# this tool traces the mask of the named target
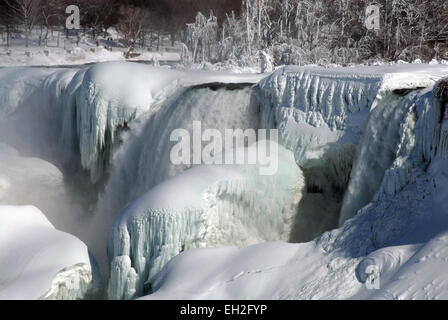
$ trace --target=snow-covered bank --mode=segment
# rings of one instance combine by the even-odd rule
[[[83,299],[96,296],[99,289],[99,277],[86,247],[80,240],[68,234],[56,230],[41,212],[34,207],[22,207],[0,206],[0,299]]]
[[[41,66],[50,66],[79,65],[111,61],[134,61],[132,60],[167,62],[180,62],[180,54],[177,52],[141,52],[137,57],[129,59],[125,59],[125,53],[127,49],[123,48],[115,48],[115,50],[111,51],[102,46],[90,46],[84,45],[84,46],[69,48],[57,48],[31,47],[27,48],[23,47],[18,47],[6,48],[0,52],[0,67],[18,67]]]

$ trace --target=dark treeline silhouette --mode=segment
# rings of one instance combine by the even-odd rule
[[[411,61],[418,58],[428,61],[432,59],[448,59],[448,1],[444,0],[121,0],[0,0],[0,32],[4,34],[15,32],[25,33],[26,44],[31,30],[41,29],[39,45],[46,44],[49,31],[64,29],[66,5],[77,5],[80,9],[82,34],[90,36],[94,40],[101,35],[107,36],[107,32],[113,25],[120,34],[120,41],[127,47],[151,47],[158,50],[165,39],[171,39],[171,46],[177,41],[182,42],[182,59],[195,63],[208,62],[229,62],[244,65],[253,65],[257,63],[260,51],[271,57],[274,64],[287,64],[332,63],[345,64],[376,60],[396,61],[401,60]],[[366,8],[373,3],[380,7],[380,30],[366,29]]]
[[[33,27],[51,28],[64,27],[67,16],[65,10],[68,5],[77,5],[80,10],[81,25],[83,29],[88,29],[93,38],[106,32],[110,27],[115,26],[124,33],[123,37],[127,39],[128,44],[133,45],[147,37],[148,33],[154,34],[160,42],[160,36],[169,35],[173,41],[182,39],[187,23],[193,21],[197,11],[208,13],[212,11],[222,20],[225,14],[233,11],[238,13],[241,7],[241,0],[0,0],[0,31],[11,32],[20,27],[27,36]]]

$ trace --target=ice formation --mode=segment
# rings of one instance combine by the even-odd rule
[[[278,153],[279,161],[278,172],[272,176],[261,176],[258,171],[260,165],[208,165],[198,166],[160,184],[124,209],[113,228],[109,240],[109,256],[111,260],[111,277],[109,285],[109,297],[115,299],[129,299],[151,290],[153,278],[168,261],[180,252],[197,247],[214,247],[226,245],[235,245],[242,246],[261,242],[280,240],[287,241],[290,236],[292,222],[296,212],[304,184],[301,172],[296,164],[292,153],[280,147]],[[260,141],[256,145],[236,150],[250,154],[264,147],[266,141]]]
[[[29,206],[22,207],[6,206],[0,206],[0,270],[0,299],[81,299],[95,296],[99,289],[99,279],[86,246],[78,239],[68,234],[56,230],[41,212],[37,208]]]
[[[446,176],[446,156],[443,150],[445,121],[443,117],[443,105],[436,96],[434,84],[439,75],[424,89],[406,90],[402,92],[386,92],[367,116],[356,156],[355,165],[351,174],[349,198],[356,202],[361,193],[370,192],[364,184],[372,180],[373,192],[366,204],[354,205],[355,214],[350,214],[340,228],[324,234],[312,242],[301,244],[263,244],[243,249],[199,249],[181,254],[168,263],[155,279],[153,287],[154,294],[145,297],[149,299],[163,299],[168,297],[197,299],[348,299],[352,298],[413,299],[447,298],[446,245],[448,224],[446,198],[448,194],[448,180]],[[376,266],[381,283],[379,290],[369,290],[364,283],[371,280],[369,266]],[[392,75],[382,79],[382,86],[391,81]],[[272,264],[271,256],[277,257],[278,263]],[[371,150],[364,149],[366,142]],[[368,164],[360,165],[359,161],[364,161]],[[357,181],[356,176],[365,177]],[[409,83],[400,83],[406,87]]]
[[[68,159],[75,158],[70,152],[79,152],[82,167],[90,171],[92,181],[96,182],[100,179],[110,159],[117,144],[120,131],[126,130],[130,122],[149,110],[153,106],[162,101],[173,88],[180,76],[178,72],[169,70],[153,69],[132,63],[102,63],[87,69],[80,70],[68,88],[68,95],[66,99],[63,114],[63,123],[62,134],[63,144],[69,154]]]
[[[225,117],[224,101],[232,96],[228,91],[235,91],[235,118],[229,117],[221,126],[243,126],[252,119],[246,106],[250,100],[250,85],[260,80],[260,75],[241,75],[207,72],[184,72],[155,68],[139,64],[115,62],[95,65],[81,69],[12,68],[0,70],[0,98],[3,102],[0,106],[0,141],[15,146],[23,157],[31,157],[20,162],[33,161],[39,166],[44,162],[62,177],[60,170],[65,174],[64,186],[60,185],[52,189],[39,185],[33,188],[30,182],[30,195],[40,195],[32,198],[22,196],[27,192],[19,192],[23,188],[15,184],[10,177],[0,176],[0,196],[4,203],[23,204],[34,204],[46,212],[48,217],[57,227],[79,236],[93,247],[96,255],[105,255],[106,233],[116,215],[122,207],[165,179],[186,169],[174,172],[168,168],[164,169],[162,165],[166,158],[157,159],[158,171],[151,162],[154,158],[143,159],[151,150],[151,143],[145,145],[133,142],[132,135],[137,134],[144,128],[144,122],[149,118],[163,129],[162,118],[169,119],[171,113],[163,111],[162,105],[166,100],[166,109],[172,113],[176,106],[175,97],[184,94],[193,96],[179,108],[185,108],[185,116],[191,108],[196,120],[206,114],[207,99],[212,99],[215,106],[208,123],[213,123],[213,117]],[[89,186],[81,169],[85,170],[94,183],[101,180],[124,133],[131,135],[126,143],[138,148],[142,146],[141,161],[148,160],[136,168],[142,171],[133,172],[124,179],[127,183],[142,175],[143,181],[131,188],[134,184],[117,184],[111,198],[118,194],[117,202],[111,202],[113,210],[102,210],[95,214],[96,186]],[[117,161],[111,175],[120,180],[120,174],[129,172],[130,167],[138,164],[133,157],[125,158],[121,164]],[[69,188],[80,188],[90,199],[73,199],[64,194],[67,181],[71,184]],[[186,125],[187,121],[173,117],[170,128]],[[201,108],[194,108],[195,99],[201,100]],[[200,92],[206,92],[206,96],[201,98],[199,93],[193,93],[196,89]],[[167,137],[168,130],[161,130],[161,137]],[[210,85],[187,89],[205,83]],[[76,210],[76,215],[68,217],[71,212]],[[17,203],[11,195],[22,200]],[[153,139],[153,146],[157,146],[157,140]],[[59,206],[65,210],[53,210]],[[113,177],[108,185],[113,185]],[[144,141],[144,135],[139,138]],[[129,187],[129,193],[124,193]],[[106,218],[100,215],[106,213]]]
[[[128,63],[106,63],[79,70],[13,68],[0,70],[0,140],[16,149],[0,143],[0,203],[14,202],[14,190],[33,188],[36,179],[44,190],[61,189],[64,164],[74,163],[88,172],[93,183],[105,182],[104,192],[100,196],[96,215],[88,221],[101,238],[119,210],[123,209],[109,234],[110,269],[109,296],[115,299],[129,299],[154,291],[150,298],[338,298],[423,298],[446,297],[445,275],[446,247],[448,181],[446,169],[448,131],[446,86],[435,82],[448,72],[447,66],[426,64],[352,68],[284,67],[261,80],[262,75],[234,75],[166,70]],[[175,166],[168,160],[172,144],[168,139],[172,130],[181,128],[191,132],[194,120],[201,120],[203,129],[248,128],[279,128],[280,172],[272,177],[260,177],[251,166]],[[90,262],[85,245],[81,257],[59,265],[36,292],[28,292],[30,298],[84,298],[93,281]],[[364,288],[371,264],[378,266],[384,287],[374,293]],[[187,249],[220,246],[242,246],[269,241],[309,241],[320,235],[316,240],[302,244],[266,243],[245,248]],[[419,270],[426,271],[412,287],[406,279]],[[32,248],[38,241],[18,245]],[[8,237],[7,248],[15,246]],[[18,288],[27,284],[13,282]],[[1,259],[0,263],[14,263]]]

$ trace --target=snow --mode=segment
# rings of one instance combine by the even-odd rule
[[[47,47],[42,47],[32,46],[28,48],[24,46],[16,46],[9,48],[5,48],[5,51],[0,52],[0,67],[44,66],[68,66],[89,64],[110,61],[153,61],[154,59],[165,62],[179,62],[180,56],[178,52],[153,52],[145,51],[139,52],[138,56],[134,58],[126,59],[124,54],[127,49],[123,48],[114,48],[113,51],[108,50],[103,46],[99,46],[82,44],[78,47],[67,46],[67,48]]]
[[[0,121],[22,110],[28,118],[32,111],[39,116],[37,123],[39,132],[44,132],[51,136],[49,141],[61,136],[59,143],[63,145],[59,149],[63,151],[61,156],[65,162],[71,162],[76,158],[80,158],[81,166],[90,172],[93,183],[100,180],[119,141],[118,137],[128,124],[155,106],[159,106],[166,99],[182,88],[209,82],[241,83],[245,82],[254,83],[260,79],[260,75],[222,73],[224,72],[178,71],[153,67],[143,64],[123,62],[108,62],[81,69],[15,68],[0,69]]]
[[[98,290],[98,279],[94,273],[87,247],[78,239],[68,234],[56,230],[41,212],[37,208],[29,206],[20,207],[8,206],[0,206],[0,267],[2,271],[0,275],[0,299],[81,299],[93,294]]]
[[[139,296],[151,289],[153,278],[168,261],[182,251],[197,247],[217,247],[225,245],[237,245],[242,246],[267,241],[279,240],[288,241],[291,231],[292,222],[299,203],[304,182],[300,170],[295,163],[292,153],[280,147],[278,152],[279,160],[279,170],[274,176],[261,176],[258,171],[260,164],[243,166],[233,165],[204,165],[193,168],[158,185],[140,198],[126,207],[116,221],[109,238],[109,257],[111,261],[111,279],[109,285],[109,297],[113,299],[127,299]],[[248,154],[255,153],[265,144],[263,141],[246,149]],[[236,152],[246,152],[243,147]],[[266,193],[272,196],[266,198]]]

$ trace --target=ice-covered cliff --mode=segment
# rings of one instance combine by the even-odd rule
[[[183,253],[172,260],[154,280],[153,289],[155,293],[145,298],[154,299],[172,297],[179,299],[335,299],[361,298],[390,299],[447,299],[446,264],[448,255],[445,249],[447,241],[448,220],[446,200],[448,193],[448,181],[446,177],[446,125],[443,114],[445,102],[436,93],[441,92],[436,81],[442,74],[426,74],[427,83],[424,89],[418,89],[423,83],[416,85],[416,79],[425,75],[416,71],[416,75],[405,69],[402,74],[388,75],[383,76],[379,88],[389,86],[374,107],[370,107],[358,136],[359,141],[344,203],[355,212],[342,217],[340,229],[325,233],[310,243],[298,244],[270,243],[245,248],[201,249]],[[412,82],[413,90],[396,90],[401,84],[405,87]],[[379,283],[377,290],[370,290],[368,284]],[[275,109],[280,105],[271,105]]]
[[[57,162],[79,163],[81,167],[89,172],[93,184],[101,179],[105,169],[108,165],[120,140],[120,134],[127,130],[131,122],[149,111],[153,107],[157,109],[161,103],[185,88],[206,83],[255,83],[262,77],[258,75],[242,75],[196,71],[188,72],[153,67],[137,63],[115,62],[106,62],[79,69],[25,68],[0,68],[0,133],[3,138],[13,139],[5,142],[17,147],[25,142],[23,149],[42,154],[44,158],[57,157]],[[35,147],[45,141],[45,151],[41,150],[43,146]],[[20,128],[21,122],[29,125]]]
[[[0,206],[0,299],[79,299],[92,298],[100,292],[99,276],[86,246],[78,239],[73,236],[56,230],[43,214],[37,208],[29,206],[22,207],[6,206]]]
[[[294,160],[293,154],[280,146],[277,154],[270,156],[279,156],[278,173],[271,176],[260,176],[259,169],[262,164],[254,165],[203,165],[188,170],[160,184],[125,208],[116,222],[109,236],[109,255],[111,263],[109,289],[109,297],[113,299],[129,299],[150,291],[154,277],[169,260],[181,252],[199,247],[214,247],[226,245],[234,245],[243,246],[260,242],[282,240],[287,242],[290,236],[292,222],[298,207],[304,185],[303,177]],[[265,145],[266,141],[261,141],[247,149],[238,149],[237,152],[251,154],[259,152]]]
[[[32,198],[25,195],[17,183],[4,203],[16,203],[11,194],[21,198],[18,204],[30,203],[43,208],[47,215],[58,228],[74,233],[88,242],[97,255],[105,255],[106,233],[116,215],[125,205],[147,191],[152,187],[172,175],[171,169],[163,167],[167,153],[162,153],[159,159],[151,148],[165,145],[158,138],[169,138],[169,131],[164,129],[163,119],[168,120],[173,113],[173,118],[168,128],[182,127],[187,123],[186,119],[174,117],[176,104],[173,100],[183,94],[192,96],[177,109],[185,109],[183,116],[187,116],[190,109],[197,120],[207,113],[204,108],[208,102],[216,104],[210,118],[217,116],[216,112],[222,112],[222,120],[226,111],[220,109],[233,96],[226,90],[221,90],[219,86],[229,86],[229,90],[235,90],[235,118],[229,118],[222,126],[240,125],[232,120],[240,117],[242,123],[251,121],[245,106],[250,99],[250,86],[260,79],[260,75],[241,75],[195,71],[191,72],[162,69],[134,63],[112,62],[95,65],[80,69],[8,68],[0,69],[0,141],[13,146],[25,157],[34,157],[53,165],[55,170],[64,175],[64,186],[56,187],[56,194],[44,187],[34,188],[30,195],[39,195]],[[107,188],[110,202],[100,201],[100,210],[96,210],[97,187],[119,145],[129,149],[142,147],[131,155],[115,162]],[[159,127],[160,133],[144,131],[137,142],[132,138],[147,127],[145,122],[148,118]],[[67,187],[76,195],[55,200],[53,196]],[[1,179],[0,186],[2,194],[11,189],[11,179]],[[197,87],[197,91],[206,93],[202,97],[189,87],[211,83],[203,88]],[[149,137],[153,143],[139,144]],[[201,102],[202,108],[195,108],[195,102]],[[143,180],[138,183],[132,183],[139,177]],[[62,216],[73,215],[61,221]],[[57,213],[56,206],[64,209]],[[126,132],[131,138],[122,137]],[[127,139],[122,145],[121,139]],[[236,88],[231,86],[240,83]],[[161,108],[163,102],[166,108]]]
[[[82,167],[90,172],[92,182],[97,182],[102,176],[111,159],[119,141],[120,134],[128,129],[131,122],[153,109],[158,109],[163,102],[183,88],[202,83],[218,81],[222,79],[238,82],[252,82],[258,77],[229,76],[210,73],[186,72],[152,67],[136,63],[109,62],[97,64],[87,69],[80,70],[68,86],[64,103],[62,129],[62,143],[66,151],[66,158],[72,159],[79,155]]]

